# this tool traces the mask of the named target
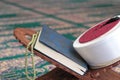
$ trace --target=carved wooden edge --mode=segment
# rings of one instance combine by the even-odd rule
[[[16,28],[14,31],[14,35],[16,38],[17,39],[21,42],[19,43],[22,43],[26,48],[27,44],[31,41],[26,38],[27,35],[32,37],[32,35],[36,33],[35,31],[31,29],[21,28]]]
[[[109,75],[113,76],[111,75],[112,73],[117,75],[117,77],[119,77],[120,79],[120,75],[119,75],[110,69],[113,67],[119,64],[120,64],[120,61],[119,61],[114,64],[100,69],[92,70],[88,70],[88,72],[83,76],[80,75],[74,72],[66,67],[51,59],[42,54],[41,54],[38,52],[34,50],[35,55],[36,55],[42,58],[43,59],[47,60],[48,61],[57,66],[57,68],[54,68],[57,70],[53,70],[53,74],[54,72],[54,71],[58,70],[60,67],[62,71],[63,70],[73,75],[82,80],[106,80],[104,75],[103,74],[107,75],[106,74],[108,75],[106,76],[111,76]],[[33,31],[35,30],[22,28],[18,28],[14,30],[14,34],[15,36],[20,42],[21,43],[26,47],[29,42],[30,41],[26,38],[27,34],[29,36],[31,36],[35,33],[37,32]],[[112,72],[111,74],[107,73],[109,72]],[[117,78],[113,80],[119,80]]]

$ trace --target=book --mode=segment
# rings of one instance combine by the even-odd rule
[[[78,74],[83,75],[85,74],[88,69],[88,65],[87,64],[79,55],[75,50],[73,47],[73,41],[68,39],[62,35],[58,33],[54,30],[50,28],[45,25],[44,25],[40,31],[39,32],[37,39],[35,43],[34,48],[36,50],[42,54],[54,60],[64,66],[68,68]]]

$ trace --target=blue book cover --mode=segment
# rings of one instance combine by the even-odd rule
[[[45,25],[42,27],[42,29],[41,34],[39,38],[39,42],[40,42],[47,46],[63,55],[72,60],[83,67],[87,69],[87,63],[85,63],[85,62],[80,56],[74,49],[73,46],[73,42],[62,35],[58,33],[54,30],[50,28]]]

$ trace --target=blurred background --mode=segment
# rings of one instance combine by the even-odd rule
[[[120,0],[0,0],[0,80],[26,80],[24,64],[24,57],[25,49],[15,38],[13,34],[13,30],[16,28],[20,27],[25,28],[30,28],[34,30],[39,31],[41,28],[41,24],[45,24],[47,25],[61,34],[70,39],[74,41],[79,35],[91,27],[92,27],[99,22],[111,17],[115,16],[120,14]],[[37,72],[37,76],[40,76],[45,74],[54,68],[55,68],[55,66],[44,60],[39,57],[35,56],[35,61]],[[29,64],[29,74],[33,75],[32,74],[31,65]],[[29,58],[29,63],[31,62]]]

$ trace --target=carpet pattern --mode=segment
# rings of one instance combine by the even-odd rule
[[[39,31],[41,27],[41,24],[46,24],[57,31],[58,32],[68,38],[74,41],[79,35],[89,28],[93,26],[97,23],[107,18],[120,14],[120,1],[118,0],[0,0],[0,80],[26,80],[24,64],[24,58],[25,48],[17,41],[13,35],[13,31],[14,29],[19,27],[24,28],[30,28]],[[35,61],[37,72],[37,76],[40,76],[45,74],[54,68],[55,68],[55,66],[44,60],[39,57],[35,56]],[[32,74],[31,65],[29,64],[29,71],[29,73],[32,77]],[[29,63],[30,63],[31,61],[29,58]]]

